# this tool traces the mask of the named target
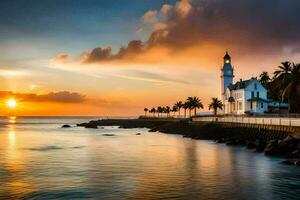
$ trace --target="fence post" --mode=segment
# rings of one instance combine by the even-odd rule
[[[281,127],[281,117],[279,120],[279,124]]]

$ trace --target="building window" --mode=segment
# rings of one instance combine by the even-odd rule
[[[263,103],[261,103],[261,107],[263,110],[264,106]]]
[[[253,102],[251,100],[250,105],[250,109],[253,109]]]
[[[251,94],[251,98],[254,98],[254,91],[252,91]]]
[[[257,98],[259,98],[259,92],[257,92]]]
[[[257,88],[257,84],[255,82],[254,87],[256,91]]]

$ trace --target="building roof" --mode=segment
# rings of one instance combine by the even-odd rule
[[[265,99],[263,99],[258,97],[254,97],[246,100],[248,101],[252,101],[263,102],[269,103],[272,101]]]
[[[241,80],[237,82],[235,84],[231,84],[227,87],[231,90],[245,89],[253,80],[257,80],[256,79],[252,79],[254,78],[246,80]]]
[[[226,53],[224,57],[224,59],[231,59],[230,54],[229,56],[228,51],[226,51]]]

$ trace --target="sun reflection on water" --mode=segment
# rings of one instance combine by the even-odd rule
[[[9,116],[9,118],[8,122],[11,124],[15,124],[16,123],[17,117],[15,116]]]

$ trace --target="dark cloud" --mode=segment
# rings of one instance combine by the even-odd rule
[[[267,49],[271,50],[278,49],[291,45],[300,44],[300,1],[288,0],[267,0],[263,1],[259,0],[197,0],[191,1],[183,0],[179,2],[189,2],[191,8],[184,17],[174,7],[169,14],[166,21],[170,25],[168,29],[164,30],[167,34],[162,35],[162,31],[156,31],[152,33],[148,42],[156,44],[163,44],[175,47],[183,47],[190,46],[199,42],[207,42],[211,41],[215,43],[219,43],[231,46],[237,46],[247,48],[254,50]]]
[[[106,60],[111,59],[111,48],[99,48],[101,47],[93,49],[91,53],[88,55],[87,56],[87,57],[85,61],[86,62],[94,62]]]
[[[157,46],[165,46],[176,51],[180,51],[184,48],[194,46],[203,43],[210,43],[217,44],[229,49],[235,49],[238,51],[264,53],[277,53],[286,50],[294,53],[299,50],[300,40],[300,1],[292,0],[211,0],[178,0],[175,5],[162,5],[161,9],[156,11],[148,11],[142,18],[144,22],[153,27],[153,31],[144,43],[138,40],[130,41],[127,47],[122,47],[117,54],[111,54],[111,48],[96,48],[89,53],[84,61],[89,63],[94,62],[132,58],[134,55],[146,52],[150,49]]]
[[[131,56],[131,55],[135,55],[141,53],[143,50],[144,46],[141,40],[133,40],[128,43],[127,47],[121,47],[118,53],[116,54],[112,54],[111,49],[110,47],[106,48],[103,48],[99,47],[92,50],[91,53],[88,53],[86,58],[84,61],[84,62],[89,63],[97,62],[114,60],[118,59],[127,58]]]
[[[39,95],[40,94],[26,93],[16,93],[9,91],[0,91],[0,98],[14,98],[19,99],[23,101],[44,102],[51,102],[70,103],[79,103],[85,101],[86,99],[84,95],[74,92],[65,91],[57,92],[52,92],[47,94],[43,94]]]

